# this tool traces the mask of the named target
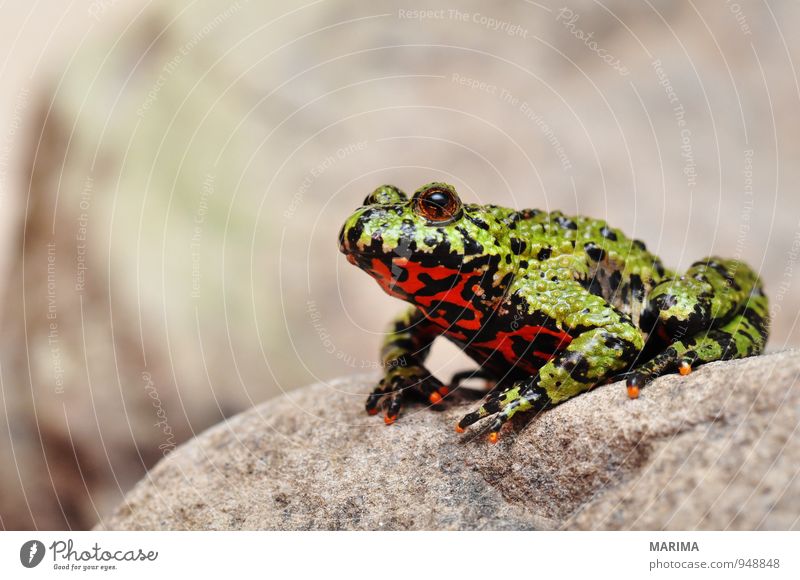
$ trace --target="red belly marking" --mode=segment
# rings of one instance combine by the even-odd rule
[[[500,352],[504,359],[511,364],[525,362],[519,360],[519,354],[513,350],[512,338],[520,337],[527,343],[534,342],[538,335],[544,334],[556,337],[558,341],[553,352],[533,351],[529,353],[544,361],[548,361],[555,357],[555,353],[567,347],[574,338],[567,333],[559,330],[554,330],[540,326],[527,326],[511,331],[500,331],[490,340],[478,343],[473,343],[472,346],[484,349],[489,349]]]

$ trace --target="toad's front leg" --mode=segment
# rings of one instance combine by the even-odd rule
[[[427,320],[419,309],[411,308],[394,320],[381,350],[381,358],[385,369],[385,375],[371,394],[367,397],[366,409],[369,414],[374,415],[382,408],[385,413],[384,421],[388,424],[393,423],[397,418],[405,402],[410,396],[415,396],[435,405],[448,393],[448,389],[423,366],[433,341],[441,332],[440,328]]]
[[[544,365],[536,376],[518,382],[509,390],[496,394],[490,394],[479,409],[463,417],[456,427],[457,432],[463,432],[465,428],[486,417],[495,416],[489,428],[489,441],[497,442],[501,426],[519,411],[540,410],[564,401],[593,387],[629,365],[644,346],[641,332],[626,319],[615,314],[607,325],[584,331],[553,359]]]

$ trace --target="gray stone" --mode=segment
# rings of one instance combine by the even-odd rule
[[[163,459],[101,526],[110,529],[704,529],[798,529],[800,513],[800,449],[796,437],[800,414],[800,356],[793,350],[755,358],[705,365],[687,377],[672,375],[657,380],[632,402],[621,383],[597,388],[539,416],[512,422],[495,446],[475,434],[458,436],[452,427],[475,401],[454,401],[441,413],[420,406],[408,408],[396,424],[387,428],[380,419],[363,414],[362,400],[374,377],[361,376],[313,385],[267,402],[206,431]]]

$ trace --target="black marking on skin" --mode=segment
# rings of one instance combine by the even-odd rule
[[[548,259],[549,259],[552,254],[552,249],[549,247],[545,247],[540,249],[537,255],[537,259],[540,261],[544,261]]]
[[[643,302],[645,295],[645,288],[640,276],[637,274],[632,274],[630,277],[630,292],[632,297],[635,302]]]
[[[593,277],[585,279],[580,282],[583,287],[590,293],[596,296],[603,297],[603,290],[601,285],[596,276],[591,276]]]
[[[596,243],[591,241],[584,244],[584,249],[589,258],[596,262],[602,261],[605,257],[606,253],[604,249],[600,248]]]
[[[559,216],[554,219],[556,223],[563,228],[573,230],[577,230],[577,224],[572,220],[563,216]]]
[[[475,225],[480,228],[487,231],[489,230],[489,225],[484,221],[481,218],[473,216],[468,213],[465,213],[466,218],[470,221]]]
[[[658,312],[652,301],[648,302],[640,315],[639,322],[639,328],[645,332],[649,333],[654,329],[656,324],[658,321]]]
[[[513,276],[511,273],[507,273],[501,280],[499,287],[503,288],[507,287],[511,282],[513,278]]]
[[[363,222],[359,219],[352,228],[347,231],[347,239],[348,243],[351,247],[355,247],[363,232]]]
[[[588,383],[593,381],[587,376],[590,369],[590,365],[588,360],[582,353],[575,351],[565,351],[558,360],[559,361],[555,364],[570,373],[571,378],[582,383]]]
[[[653,301],[658,310],[664,311],[671,308],[677,304],[677,297],[671,294],[663,294],[656,297]]]
[[[462,272],[472,272],[492,262],[489,256],[479,256],[471,257],[470,261],[465,261],[463,255],[459,254],[452,254],[440,251],[438,246],[432,253],[420,252],[414,255],[414,262],[425,268],[432,268],[444,264],[451,264],[454,259],[458,261],[458,269]],[[444,247],[443,243],[440,247]]]
[[[634,239],[632,242],[633,246],[643,251],[647,250],[646,246],[644,242],[638,239]]]
[[[623,282],[620,286],[619,291],[619,297],[624,305],[629,305],[631,296],[630,295],[630,287],[627,282]]]
[[[508,264],[510,264],[512,260],[510,254],[506,254],[505,258],[505,262]]]
[[[509,245],[510,249],[514,254],[519,255],[523,253],[527,247],[527,243],[517,238],[511,237],[509,240]]]
[[[600,231],[600,234],[605,238],[612,241],[617,241],[617,235],[610,229],[606,226],[603,226]]]
[[[482,254],[484,249],[482,245],[470,236],[466,229],[460,226],[454,228],[461,234],[463,238],[464,250],[465,254]]]
[[[528,268],[529,264],[526,260],[521,260],[519,264],[520,269],[524,269]]]
[[[500,264],[503,258],[499,255],[489,255],[486,259],[486,263],[489,267],[489,273],[494,273],[494,272]]]
[[[469,309],[451,302],[444,300],[434,302],[430,307],[426,307],[425,310],[434,316],[442,318],[449,322],[442,328],[450,329],[452,324],[461,319],[470,320],[474,318],[474,313]],[[452,327],[452,330],[461,330],[457,327]],[[434,324],[440,324],[438,322]]]
[[[604,333],[603,338],[605,346],[610,349],[621,352],[621,358],[629,359],[633,358],[637,352],[637,348],[632,342],[609,333]]]
[[[737,291],[741,291],[741,287],[736,283],[734,276],[732,276],[724,266],[715,261],[709,261],[707,265],[721,275],[726,281],[730,287]]]
[[[633,326],[633,323],[631,318],[628,314],[620,312],[619,314],[621,322],[629,326]]]
[[[729,358],[736,352],[735,340],[732,334],[719,330],[714,333],[714,338],[719,344],[722,350],[722,360]]]
[[[768,324],[766,320],[751,308],[745,308],[741,314],[756,330],[766,341],[768,331]]]
[[[685,319],[681,319],[676,316],[671,316],[666,319],[661,321],[669,336],[677,338],[688,336],[692,336],[700,332],[709,330],[711,324],[710,309],[706,301],[700,296],[692,311],[687,315]]]
[[[622,278],[621,274],[618,270],[614,270],[611,274],[609,278],[609,286],[612,293],[616,292],[619,287]]]
[[[426,285],[414,294],[421,297],[434,295],[442,291],[455,287],[460,280],[460,275],[456,274],[440,279],[433,279],[427,272],[419,273],[418,279]],[[402,271],[405,275],[398,276],[398,281],[403,282],[407,279],[407,272],[404,268]]]
[[[654,263],[654,267],[659,277],[663,277],[665,274],[665,270],[660,260],[656,260]]]

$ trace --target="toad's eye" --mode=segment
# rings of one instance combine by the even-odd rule
[[[461,202],[453,189],[449,186],[442,184],[435,184],[419,190],[414,197],[414,211],[419,215],[434,224],[441,224],[455,220],[460,216],[461,206]]]

